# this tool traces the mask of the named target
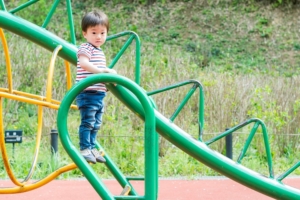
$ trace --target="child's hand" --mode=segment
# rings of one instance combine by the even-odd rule
[[[117,73],[114,69],[110,69],[109,72],[110,73],[112,73],[117,74]]]
[[[117,73],[114,69],[110,69],[109,72],[110,73],[112,73],[117,74]],[[114,83],[112,84],[115,86],[118,84]]]

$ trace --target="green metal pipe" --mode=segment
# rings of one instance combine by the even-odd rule
[[[230,134],[247,125],[254,122],[260,121],[260,120],[256,118],[252,118],[247,120],[246,121],[239,124],[229,129],[213,138],[212,138],[204,143],[207,145],[209,145]]]
[[[133,177],[129,176],[125,178],[127,178],[127,180],[139,180],[137,181],[141,180],[142,181],[146,179],[143,177]]]
[[[158,132],[165,138],[182,150],[206,165],[232,179],[246,186],[271,197],[282,199],[296,199],[300,198],[300,191],[292,187],[284,185],[273,179],[261,176],[261,175],[241,165],[214,151],[209,148],[203,143],[193,138],[188,134],[171,122],[157,111],[155,110],[157,132]],[[109,90],[118,98],[130,109],[140,117],[144,119],[144,111],[137,101],[131,96],[130,92],[120,87],[118,88],[114,88],[110,87]]]
[[[173,89],[190,84],[194,84],[193,87],[194,92],[196,88],[199,87],[199,108],[198,115],[199,133],[199,140],[202,141],[202,137],[204,128],[204,96],[203,87],[201,83],[195,80],[189,80],[185,81],[167,86],[159,89],[148,92],[147,93],[149,96],[157,94],[163,92]],[[178,112],[174,118],[172,115],[171,119],[173,122],[172,118],[173,119],[177,116]]]
[[[140,199],[147,199],[143,196],[115,196],[115,198],[116,200],[121,199],[125,199],[129,200],[129,199],[133,200]]]
[[[182,101],[173,114],[170,118],[171,121],[174,121],[175,117],[176,118],[183,108],[187,103],[188,101],[194,93],[197,88],[193,86],[189,91]]]
[[[273,166],[272,161],[272,157],[269,145],[268,135],[265,124],[259,119],[255,118],[251,118],[253,119],[249,119],[242,123],[236,126],[229,129],[204,143],[208,145],[234,132],[251,123],[256,123],[252,129],[250,135],[254,134],[257,129],[259,125],[261,125],[263,134],[265,147],[266,151],[268,165],[270,177],[273,178],[274,176]],[[252,135],[250,140],[249,137],[251,136],[249,136],[245,145],[242,150],[237,161],[239,163],[240,163],[242,158],[243,158],[248,147],[253,137]]]
[[[138,85],[129,79],[113,74],[97,74],[89,77],[74,85],[68,92],[62,101],[59,110],[58,109],[57,124],[60,138],[65,149],[69,155],[86,177],[94,188],[103,199],[113,199],[113,197],[94,172],[80,154],[76,148],[71,142],[67,128],[67,121],[68,111],[72,103],[78,94],[84,89],[89,86],[99,82],[112,83],[117,83],[117,87],[121,87],[121,85],[133,92],[147,114],[145,121],[145,199],[153,200],[157,199],[158,177],[158,144],[157,135],[155,131],[155,121],[154,110],[150,101],[147,96]]]
[[[136,44],[136,57],[135,66],[136,64],[135,73],[135,82],[138,84],[140,84],[140,52],[140,48],[141,44],[140,43],[140,39],[138,35],[135,32],[131,31],[123,31],[125,32],[118,33],[107,37],[106,41],[108,41],[121,37],[128,35],[131,35],[130,40],[132,36],[135,40]],[[112,66],[114,66],[114,64],[109,65]],[[129,38],[127,41],[128,42]],[[132,39],[130,42],[131,43]]]
[[[198,120],[199,126],[199,136],[198,140],[202,142],[204,140],[202,139],[204,128],[204,101],[205,101],[204,97],[204,93],[202,85],[201,86],[200,88],[199,86],[199,112],[198,110],[199,116]]]
[[[68,20],[69,24],[70,32],[71,43],[75,45],[76,45],[76,41],[75,32],[73,19],[72,12],[71,0],[66,0],[67,6]]]
[[[192,88],[189,91],[183,100],[177,108],[173,114],[170,118],[171,121],[175,121],[174,120],[178,115],[188,101],[195,91],[199,85],[201,86],[201,84],[196,84],[199,83],[194,81],[195,80],[189,80],[187,81],[186,81],[175,84],[165,87],[149,92],[146,94],[150,96],[159,93],[164,92],[168,90],[174,89],[188,84],[194,83],[194,84]]]
[[[140,51],[141,47],[141,44],[139,36],[134,32],[131,33],[135,36],[136,48],[136,57],[135,57],[136,59],[135,64],[136,62],[135,75],[135,82],[140,85],[140,75],[141,77],[140,70],[140,59],[141,49]]]
[[[104,156],[106,160],[105,164],[112,174],[116,179],[118,182],[123,188],[127,185],[128,185],[132,188],[131,189],[129,194],[132,195],[138,195],[137,191],[134,188],[130,182],[128,181],[129,179],[123,175],[123,174],[120,170],[115,164],[109,156],[110,155],[106,154],[104,149],[96,140],[96,146],[99,148],[104,152],[105,156]],[[143,179],[144,181],[144,176]]]
[[[4,11],[6,11],[6,6],[5,8],[4,0],[1,0],[0,3],[1,9]]]
[[[74,45],[69,43],[55,35],[44,29],[27,21],[15,16],[12,14],[4,11],[0,11],[0,27],[25,38],[43,47],[51,52],[53,52],[58,45],[62,45],[62,49],[59,51],[58,55],[64,59],[69,61],[76,66],[77,56],[76,58],[77,47]]]
[[[42,26],[44,28],[46,28],[52,17],[60,1],[61,0],[56,0],[52,6],[44,22]]]
[[[264,123],[265,122],[260,121],[260,124],[262,128],[262,130],[264,141],[265,147],[269,169],[270,178],[274,178],[274,173],[272,161],[272,157],[270,147],[268,136],[268,134],[266,126]]]
[[[9,11],[9,12],[13,14],[31,5],[37,2],[38,1],[40,0],[32,0],[30,1],[29,1],[14,9]]]
[[[108,41],[119,38],[125,36],[130,35],[134,32],[128,31],[123,31],[125,32],[116,33],[118,34],[111,35],[107,37],[106,41]]]
[[[110,66],[108,67],[111,68],[118,62],[118,61],[124,53],[133,40],[134,38],[134,36],[131,36],[125,43],[117,54],[111,62]]]
[[[276,179],[279,181],[281,181],[290,174],[294,171],[299,167],[300,167],[300,161],[298,162],[288,170],[281,175]]]
[[[167,91],[173,89],[183,86],[187,85],[188,84],[194,84],[198,86],[196,87],[202,88],[203,86],[198,81],[194,80],[187,80],[185,81],[184,81],[174,84],[158,89],[148,92],[147,93],[148,96],[154,95],[159,93]]]
[[[243,147],[239,156],[237,160],[238,163],[241,163],[241,161],[243,158],[246,152],[247,151],[250,144],[260,124],[259,122],[256,122],[251,130],[249,135],[245,143],[244,147]]]
[[[143,196],[115,196],[115,199],[118,200],[136,200],[141,199],[145,200],[147,199]]]
[[[76,97],[85,87],[86,81],[85,84],[78,85],[74,85],[68,92],[62,101],[60,107],[58,111],[57,120],[57,125],[59,134],[62,144],[66,151],[72,159],[77,166],[85,176],[96,191],[103,199],[109,200],[114,199],[112,194],[108,190],[103,182],[101,181],[96,173],[80,154],[77,148],[73,145],[69,135],[67,127],[68,121],[67,119],[68,115],[68,111],[73,101]]]

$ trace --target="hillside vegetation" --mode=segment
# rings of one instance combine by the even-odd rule
[[[180,50],[183,58],[186,54],[191,54],[191,61],[188,65],[203,68],[208,68],[216,72],[222,72],[226,71],[231,72],[274,75],[285,76],[291,76],[299,73],[298,67],[300,62],[298,51],[300,50],[299,31],[300,24],[299,19],[299,4],[284,7],[282,6],[278,7],[265,1],[244,3],[240,2],[222,1],[189,1],[183,2],[154,3],[150,6],[146,6],[134,4],[113,4],[112,2],[91,6],[104,10],[110,16],[112,29],[111,33],[115,33],[127,30],[131,30],[138,33],[143,43],[145,54],[147,54],[147,47],[152,44],[155,47],[162,45],[170,45],[172,49]],[[82,13],[75,13],[79,19],[82,15],[83,11],[87,11],[92,9],[89,3],[81,4]]]
[[[80,27],[80,20],[84,13],[93,9],[101,9],[109,15],[111,26],[110,35],[129,30],[136,32],[139,36],[142,44],[141,67],[141,85],[145,90],[149,91],[190,79],[195,79],[203,84],[205,97],[205,117],[204,140],[211,138],[221,132],[250,118],[261,118],[265,123],[268,130],[276,175],[299,160],[299,150],[300,92],[298,88],[300,84],[299,72],[300,60],[300,19],[298,2],[286,1],[280,4],[281,1],[199,1],[133,1],[129,2],[116,1],[92,1],[86,0],[73,2],[73,14],[75,25],[77,45],[83,42]],[[103,126],[99,134],[99,141],[124,173],[130,175],[139,175],[143,173],[143,132],[143,124],[133,113],[129,111],[112,95],[108,95],[106,113]],[[45,96],[45,83],[51,53],[20,37],[6,32],[12,61],[15,89]],[[182,152],[161,138],[160,143],[160,176],[181,176],[216,175],[218,174]],[[23,144],[17,147],[33,151],[37,121],[36,106],[4,100],[5,129],[23,129],[26,136]],[[194,137],[198,139],[198,96],[196,93],[174,121],[178,126]],[[253,140],[242,164],[263,174],[267,172],[264,142],[260,133]],[[185,87],[163,93],[153,97],[161,113],[169,118],[183,98],[189,88]],[[69,41],[67,17],[65,11],[65,2],[61,2],[47,29]],[[41,1],[27,10],[21,11],[18,15],[38,25],[42,24],[51,2]],[[134,47],[130,47],[125,53],[115,67],[119,74],[132,78],[134,74]],[[49,156],[41,158],[40,172],[36,174],[36,179],[71,161],[60,146],[59,162],[49,163]],[[59,58],[56,69],[53,96],[60,101],[64,96],[67,90],[61,86],[65,81],[63,61]],[[55,126],[57,112],[45,108],[44,137],[42,151],[49,152],[49,130]],[[250,127],[238,131],[233,137],[234,151],[234,160],[237,158],[251,129]],[[109,61],[115,56],[126,39],[109,42],[103,47]],[[77,132],[79,114],[75,111],[70,112],[69,129],[75,143],[78,143]],[[210,147],[224,154],[225,150],[225,143],[223,140]],[[101,166],[94,166],[97,171],[101,171],[103,177],[111,177],[107,169]],[[18,166],[30,166],[30,159],[21,159],[19,164],[14,166],[16,170]],[[82,175],[76,170],[63,176],[67,178]],[[0,86],[6,87],[6,78],[0,81]],[[0,58],[0,66],[5,67],[5,60]],[[22,1],[11,1],[10,6],[16,5]],[[7,71],[0,71],[0,75],[5,77]],[[23,157],[21,150],[17,156]],[[19,170],[21,175],[25,170]],[[1,56],[3,51],[0,45]]]

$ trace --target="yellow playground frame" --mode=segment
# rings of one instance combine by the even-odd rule
[[[6,194],[24,192],[32,190],[42,186],[48,183],[53,180],[61,174],[74,169],[78,167],[73,163],[60,168],[45,178],[34,183],[27,184],[34,172],[35,167],[37,163],[41,138],[43,117],[43,107],[47,107],[58,110],[60,102],[52,99],[52,84],[54,67],[58,52],[63,47],[59,45],[54,51],[53,51],[49,66],[48,72],[46,97],[31,94],[14,90],[13,87],[13,83],[9,50],[5,36],[4,32],[0,27],[0,35],[3,46],[5,56],[8,85],[8,89],[6,88],[0,88],[0,128],[1,126],[0,135],[0,147],[5,168],[10,179],[18,187],[12,188],[0,189],[0,194]],[[6,98],[27,103],[38,105],[38,124],[34,156],[33,160],[32,165],[26,178],[22,181],[17,180],[10,166],[8,157],[5,146],[4,139],[2,103],[2,98]],[[69,62],[65,61],[66,74],[67,78],[67,89],[70,89],[72,85],[70,65]],[[72,109],[77,109],[77,105],[72,105]]]

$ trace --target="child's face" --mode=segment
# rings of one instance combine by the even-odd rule
[[[86,32],[83,32],[83,35],[86,40],[93,45],[98,48],[103,44],[105,43],[107,35],[107,28],[105,26],[99,25],[97,25],[93,27],[89,27]]]

